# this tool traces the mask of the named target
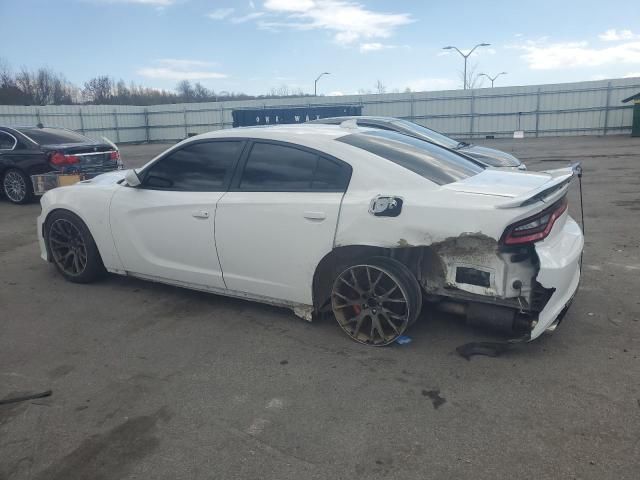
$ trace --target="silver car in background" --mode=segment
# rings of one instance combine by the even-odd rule
[[[471,157],[487,166],[497,168],[505,168],[515,170],[526,170],[525,164],[511,154],[495,149],[458,141],[440,133],[423,126],[407,120],[390,117],[364,116],[344,116],[319,119],[307,123],[339,124],[347,120],[355,120],[358,126],[394,131],[439,145]]]

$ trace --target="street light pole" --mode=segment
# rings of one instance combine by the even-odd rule
[[[494,86],[494,82],[499,76],[508,74],[506,73],[508,72],[501,72],[499,73],[493,77],[490,76],[484,73],[480,73],[479,76],[484,76],[488,78],[491,82],[491,88],[495,87]]]
[[[317,96],[317,83],[322,76],[324,75],[328,75],[331,73],[329,72],[323,72],[315,79],[314,86],[314,96]]]
[[[449,50],[456,50],[464,59],[464,70],[463,89],[466,90],[467,88],[467,60],[470,55],[479,47],[484,46],[490,46],[490,43],[481,43],[474,46],[466,55],[460,50],[454,46],[447,46],[442,49]]]

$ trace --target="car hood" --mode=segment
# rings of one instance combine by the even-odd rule
[[[81,184],[104,185],[108,185],[115,184],[124,179],[126,174],[127,170],[113,170],[113,171],[98,175],[91,179],[79,182]]]
[[[523,172],[505,170],[485,169],[483,172],[455,183],[444,185],[442,188],[459,192],[488,195],[511,198],[519,197],[527,193],[540,188],[554,179],[554,175],[547,173]]]
[[[518,167],[522,162],[512,155],[502,151],[487,147],[476,145],[470,145],[457,150],[460,152],[470,156],[482,162],[495,167]]]

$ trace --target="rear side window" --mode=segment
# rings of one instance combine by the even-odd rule
[[[150,189],[172,190],[179,191],[220,191],[224,190],[230,178],[234,164],[240,153],[242,142],[238,141],[218,141],[190,144],[172,153],[152,165],[144,174],[143,186]]]
[[[319,155],[315,153],[288,146],[268,143],[255,143],[250,153],[240,181],[239,189],[243,190],[256,191],[322,191],[341,192],[345,190],[348,184],[351,172],[350,167]]]
[[[451,183],[467,178],[483,171],[483,167],[461,155],[436,145],[403,134],[381,130],[377,130],[364,133],[357,133],[344,136],[336,140],[367,151],[399,165],[439,185]]]
[[[95,143],[94,141],[78,133],[68,130],[53,128],[18,128],[17,130],[25,135],[40,145],[66,144],[75,143]]]
[[[4,132],[0,131],[0,150],[9,150],[13,149],[16,143],[16,140],[10,135]]]

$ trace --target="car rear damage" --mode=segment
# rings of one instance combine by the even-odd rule
[[[505,333],[510,336],[532,340],[541,335],[545,330],[555,328],[577,289],[580,277],[580,258],[583,246],[582,232],[576,223],[565,211],[552,228],[549,236],[540,242],[519,246],[508,246],[481,234],[469,234],[439,242],[426,249],[419,280],[429,300],[440,310],[464,315],[470,325],[488,327]]]
[[[568,214],[567,192],[572,178],[581,172],[577,166],[549,172],[551,179],[542,186],[495,205],[499,209],[519,209],[536,203],[544,205],[537,212],[509,225],[498,240],[479,233],[467,234],[431,245],[428,251],[429,259],[424,262],[421,283],[425,291],[439,309],[464,315],[469,324],[489,327],[526,340],[533,340],[547,330],[553,330],[561,320],[578,288],[580,276],[580,263],[583,247],[582,230]]]
[[[435,309],[463,315],[470,325],[486,327],[502,332],[512,338],[528,341],[557,326],[578,288],[583,241],[582,230],[568,214],[567,193],[571,182],[579,172],[578,167],[537,173],[509,173],[487,170],[479,175],[440,187],[437,205],[430,200],[417,211],[410,211],[410,199],[404,198],[404,210],[398,218],[406,214],[403,235],[390,250],[390,255],[400,259],[411,268],[423,289],[425,300]],[[434,225],[441,223],[441,218],[447,218],[450,227],[454,223],[470,230],[445,236],[434,228],[425,227],[424,222],[432,219]],[[354,243],[349,237],[367,226],[360,224],[347,228],[345,221],[338,232],[337,241],[342,244]],[[349,218],[349,199],[344,217]],[[398,232],[394,227],[383,232]],[[378,246],[387,247],[388,239]]]

